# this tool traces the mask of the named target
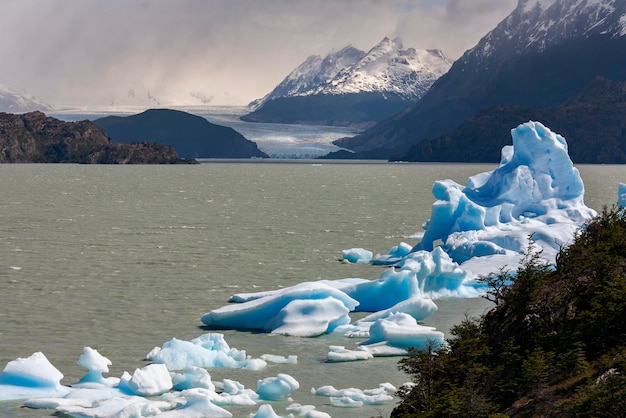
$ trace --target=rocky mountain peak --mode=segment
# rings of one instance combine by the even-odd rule
[[[539,52],[566,39],[599,35],[610,37],[620,37],[626,35],[626,1],[622,0],[519,0],[518,7],[494,29],[485,36],[476,46],[465,53],[460,62],[492,59],[499,60],[507,59],[514,55],[520,55],[534,51]]]
[[[403,49],[402,41],[398,38],[393,39],[386,37],[367,52],[348,46],[330,54],[323,58],[317,55],[310,56],[287,76],[274,90],[263,98],[251,103],[251,107],[256,108],[273,99],[287,97],[321,95],[336,95],[360,93],[392,93],[409,101],[419,99],[430,87],[435,80],[448,71],[452,63],[440,50],[417,50],[413,48]]]

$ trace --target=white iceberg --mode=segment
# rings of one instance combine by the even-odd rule
[[[436,350],[444,344],[444,334],[434,328],[421,325],[410,315],[403,313],[397,313],[377,320],[369,327],[369,339],[359,344],[360,348],[371,352],[374,356],[395,355],[404,355],[408,353],[408,349],[412,347],[423,351],[427,351],[431,347]]]
[[[299,388],[299,384],[298,381],[288,374],[281,373],[276,376],[263,379],[257,381],[258,388],[256,392],[259,396],[260,399],[271,401],[278,401],[286,398],[295,390]]]
[[[433,252],[422,251],[415,253],[409,254],[397,265],[398,269],[390,268],[383,272],[377,280],[367,281],[340,282],[340,290],[344,292],[359,303],[355,310],[362,312],[375,312],[391,308],[395,305],[412,298],[419,297],[428,297],[427,293],[444,289],[456,289],[465,279],[467,275],[442,249],[436,248]],[[429,315],[424,312],[418,319],[423,319]]]
[[[346,349],[345,346],[329,346],[329,349],[326,360],[329,362],[343,362],[364,360],[368,360],[374,357],[372,353],[364,349],[360,349],[352,350]]]
[[[32,397],[40,397],[63,396],[69,392],[69,389],[61,385],[61,381],[63,374],[51,364],[42,352],[37,352],[26,358],[21,358],[8,362],[0,375],[0,401],[7,400],[26,399]]]
[[[119,382],[119,378],[104,378],[102,374],[110,371],[108,367],[112,364],[109,359],[103,356],[96,350],[90,347],[84,347],[83,351],[76,364],[89,370],[81,379],[72,386],[77,387],[89,387],[93,386],[98,387],[99,385],[110,386],[116,386]]]
[[[296,336],[314,336],[333,331],[335,327],[351,322],[348,313],[354,310],[359,303],[343,292],[322,282],[305,282],[270,294],[266,296],[244,302],[240,304],[228,305],[214,310],[203,315],[201,319],[204,324],[213,327],[221,327],[237,329],[256,329],[273,333]]]
[[[245,350],[239,350],[235,348],[231,348],[225,340],[223,334],[217,333],[208,333],[189,341],[180,340],[175,338],[165,343],[162,347],[156,347],[147,355],[147,359],[154,363],[163,364],[171,371],[190,369],[194,367],[211,368],[240,368],[258,370],[265,368],[267,364],[263,359],[253,359],[246,356]]]
[[[308,418],[331,418],[331,416],[324,412],[316,410],[314,405],[303,405],[295,403],[290,405],[285,409],[289,412],[293,412],[297,414],[297,416]]]
[[[128,372],[124,372],[119,384],[120,388],[128,394],[142,396],[155,396],[160,395],[173,389],[173,383],[169,371],[165,365],[161,364],[150,364],[141,368],[137,368],[131,376]]]
[[[184,404],[174,409],[158,414],[159,417],[168,418],[168,417],[185,418],[202,418],[209,417],[228,418],[234,416],[230,412],[212,402],[211,398],[214,392],[201,388],[195,388],[181,392],[181,395],[184,399]]]
[[[256,413],[250,415],[250,418],[281,418],[281,416],[277,415],[273,409],[270,404],[263,404],[265,405],[261,405]]]
[[[436,304],[430,299],[426,299],[418,297],[412,297],[402,301],[395,305],[387,309],[375,312],[361,319],[356,322],[357,325],[367,323],[371,323],[379,319],[387,317],[392,314],[397,313],[405,313],[410,315],[417,321],[422,320],[428,317],[438,309]]]
[[[552,261],[560,248],[570,243],[576,230],[597,213],[584,204],[584,187],[581,177],[568,155],[566,141],[562,136],[554,133],[539,122],[528,122],[512,130],[513,145],[504,147],[500,166],[493,171],[479,174],[469,178],[465,188],[451,180],[436,181],[432,191],[437,201],[433,204],[431,219],[424,224],[425,231],[422,241],[412,250],[432,250],[435,241],[442,240],[445,251],[456,261],[462,263],[474,257],[493,255],[509,255],[522,253],[528,248],[529,236],[542,247],[544,257]]]
[[[186,369],[181,373],[171,373],[173,389],[182,391],[183,390],[194,388],[202,388],[214,391],[215,387],[210,375],[206,369],[199,367],[191,367]]]
[[[353,249],[342,250],[342,259],[344,262],[356,264],[366,264],[370,263],[373,257],[373,253],[371,251],[361,248],[351,248]]]
[[[389,403],[394,401],[394,395],[397,390],[393,385],[387,383],[379,385],[376,389],[363,390],[355,388],[341,389],[336,389],[332,386],[323,386],[317,389],[312,388],[311,392],[320,396],[329,396],[332,406],[343,407],[358,407],[365,404],[370,405],[380,405]]]
[[[297,364],[297,355],[282,356],[278,355],[270,354],[264,354],[260,356],[261,359],[271,363],[280,364]]]

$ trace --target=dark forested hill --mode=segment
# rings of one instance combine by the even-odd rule
[[[167,109],[151,109],[139,114],[125,117],[113,116],[98,119],[94,122],[105,130],[112,140],[123,143],[130,143],[144,141],[151,141],[173,147],[181,156],[191,158],[247,158],[256,157],[263,158],[268,156],[257,148],[256,143],[248,140],[231,128],[216,125],[199,116],[180,111]]]
[[[416,385],[403,391],[403,403],[390,415],[395,418],[421,417],[624,417],[626,413],[626,248],[626,209],[609,208],[582,228],[572,245],[561,250],[554,267],[540,264],[537,252],[530,251],[517,272],[500,272],[483,280],[490,286],[486,296],[496,306],[480,318],[469,318],[453,328],[449,346],[437,353],[418,353],[401,361],[401,368],[413,376]]]
[[[499,106],[486,109],[475,117],[465,122],[447,135],[430,140],[426,139],[414,145],[405,154],[393,157],[394,160],[411,161],[467,162],[499,162],[502,147],[511,143],[510,129],[530,120],[538,121],[566,138],[572,160],[578,163],[626,163],[626,82],[619,82],[602,79],[596,79],[576,97],[558,106],[546,107]]]
[[[120,144],[111,142],[104,131],[91,121],[66,122],[47,116],[39,111],[21,114],[0,113],[0,163],[99,163],[122,164],[130,163],[147,164],[189,163],[194,161],[181,159],[171,147],[155,143]]]

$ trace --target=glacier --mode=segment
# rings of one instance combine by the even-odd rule
[[[447,297],[477,297],[486,290],[477,277],[507,267],[514,268],[530,245],[536,245],[547,262],[553,262],[560,248],[571,242],[577,230],[597,213],[584,204],[584,186],[578,171],[570,160],[565,139],[538,122],[530,121],[511,130],[513,145],[503,148],[501,163],[492,171],[473,175],[463,187],[451,180],[436,181],[433,187],[434,202],[430,219],[424,224],[420,242],[412,246],[404,242],[390,249],[387,254],[374,256],[367,250],[352,249],[343,252],[346,262],[386,266],[377,279],[351,278],[305,282],[282,289],[232,295],[230,304],[206,313],[200,319],[208,328],[252,329],[281,335],[311,337],[333,332],[355,342],[353,347],[330,345],[327,362],[366,361],[378,356],[405,355],[411,346],[425,350],[445,346],[444,333],[419,323],[437,311],[436,299]],[[79,381],[69,386],[61,385],[62,375],[41,352],[9,362],[0,374],[0,401],[21,400],[30,408],[54,409],[62,414],[84,417],[122,416],[231,417],[228,406],[260,404],[256,417],[278,416],[267,402],[290,400],[300,387],[299,382],[286,373],[258,380],[256,391],[234,380],[212,381],[209,369],[234,368],[262,372],[270,362],[278,364],[297,364],[297,357],[271,354],[252,359],[245,351],[229,347],[222,334],[211,332],[189,341],[173,339],[147,353],[150,363],[120,377],[103,377],[112,362],[92,348],[85,347],[77,363],[88,371]],[[395,389],[383,382],[377,390],[341,389],[325,386],[313,390],[316,395],[329,397],[331,406],[343,408],[392,402]],[[314,417],[330,416],[312,406],[293,403],[286,408],[288,413]],[[626,205],[626,184],[619,184],[619,205]],[[368,313],[353,323],[350,315],[358,312]]]

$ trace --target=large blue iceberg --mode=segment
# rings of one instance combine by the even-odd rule
[[[474,257],[523,252],[528,246],[529,234],[541,246],[547,258],[554,257],[558,250],[570,242],[576,229],[597,213],[584,205],[584,186],[578,171],[570,160],[565,139],[560,135],[554,133],[538,122],[528,122],[512,130],[513,145],[504,147],[500,166],[493,171],[479,174],[469,178],[465,187],[450,180],[437,181],[433,187],[433,194],[437,200],[432,207],[432,216],[424,226],[425,231],[422,240],[413,250],[432,250],[434,241],[441,240],[445,251],[457,262],[462,263]]]

